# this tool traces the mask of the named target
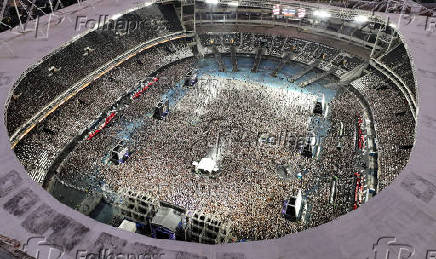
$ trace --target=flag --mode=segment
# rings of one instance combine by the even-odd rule
[[[277,5],[274,5],[273,10],[273,14],[276,15],[280,15],[281,8],[279,4],[275,4]]]
[[[282,12],[284,16],[290,17],[294,17],[296,13],[296,10],[294,9],[288,8],[284,8]]]
[[[298,15],[297,13],[298,17],[299,18],[304,18],[306,14],[306,10],[303,8],[299,8],[298,11]]]

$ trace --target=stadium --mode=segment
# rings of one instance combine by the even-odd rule
[[[8,91],[4,114],[5,124],[11,148],[31,179],[61,203],[98,222],[148,237],[208,244],[237,243],[262,240],[277,241],[339,222],[347,214],[357,215],[381,196],[402,174],[415,148],[416,125],[420,112],[420,91],[413,56],[394,16],[387,15],[389,7],[356,4],[347,7],[290,1],[208,1],[157,1],[126,7],[116,14],[73,15],[71,21],[77,34],[25,69]],[[418,6],[412,5],[402,10],[408,18]],[[237,254],[216,258],[252,258]],[[419,13],[428,15],[429,10],[419,5]],[[6,202],[4,209],[14,211]]]

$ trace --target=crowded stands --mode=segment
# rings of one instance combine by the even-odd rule
[[[363,202],[360,192],[364,191],[364,173],[368,166],[367,161],[368,151],[363,140],[365,132],[363,121],[368,119],[360,99],[346,88],[337,86],[334,98],[327,103],[320,115],[313,115],[319,96],[296,86],[291,89],[266,86],[259,82],[237,77],[225,78],[209,74],[201,75],[197,84],[185,85],[186,74],[196,71],[200,58],[186,39],[182,38],[162,43],[144,50],[103,75],[79,92],[40,123],[15,146],[15,153],[33,179],[41,183],[49,181],[45,176],[49,172],[68,185],[92,194],[109,190],[114,193],[124,188],[146,193],[152,197],[192,211],[201,211],[232,222],[232,233],[239,240],[256,240],[276,238],[328,222],[358,207],[356,199]],[[140,43],[182,30],[173,8],[155,5],[124,15],[132,20],[147,16],[146,29],[123,35],[109,31],[91,32],[52,55],[27,73],[15,88],[9,104],[7,125],[10,135],[54,98],[92,71]],[[351,86],[359,92],[369,104],[372,113],[379,162],[378,189],[383,189],[396,177],[407,162],[414,139],[415,122],[406,100],[397,87],[384,75],[370,66],[363,74],[351,82]],[[200,45],[206,54],[218,49],[219,53],[227,54],[233,45],[238,55],[253,57],[259,47],[265,49],[264,58],[285,58],[288,53],[294,53],[291,59],[307,66],[319,61],[317,73],[335,68],[336,82],[344,74],[365,63],[362,59],[330,46],[297,38],[245,32],[203,33],[199,35]],[[381,57],[381,62],[393,70],[416,92],[408,55],[398,46],[388,55]],[[280,213],[282,202],[295,194],[301,189],[307,206],[307,214],[303,220],[291,222],[282,217]],[[306,140],[310,133],[313,120],[328,121],[325,136],[318,139],[321,150],[312,157],[302,156],[300,139]],[[192,163],[213,154],[219,162],[220,174],[216,178],[203,177],[193,173]],[[127,162],[119,165],[108,162],[110,152],[121,140],[128,143],[131,154]],[[169,116],[162,120],[153,119],[153,110],[163,97],[171,96]],[[132,98],[127,101],[117,101],[142,88],[152,77],[154,83],[137,98]],[[258,140],[263,133],[277,136],[285,131],[290,140],[273,138],[266,142]],[[92,129],[98,119],[111,117],[96,135]],[[293,168],[286,179],[278,177],[277,166]],[[335,178],[335,195],[331,203],[331,183]]]

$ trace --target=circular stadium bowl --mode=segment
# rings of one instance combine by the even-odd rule
[[[273,4],[249,2],[219,4],[203,1],[177,3],[168,0],[157,3],[126,1],[112,3],[93,0],[63,8],[62,12],[43,16],[31,22],[37,30],[15,28],[0,34],[1,44],[0,82],[5,126],[2,130],[2,171],[0,175],[0,252],[7,256],[56,256],[64,258],[185,258],[431,258],[435,256],[436,187],[434,155],[436,120],[434,114],[435,80],[434,21],[424,16],[371,13],[316,4],[304,4],[287,1]]]

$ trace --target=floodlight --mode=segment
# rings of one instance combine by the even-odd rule
[[[112,20],[116,20],[122,16],[122,14],[116,14],[111,17]]]
[[[205,0],[206,3],[211,4],[218,4],[219,2],[219,0]]]
[[[314,16],[316,16],[322,18],[327,18],[331,16],[331,15],[328,11],[324,10],[316,10],[313,12]]]
[[[233,2],[228,3],[229,6],[238,7],[239,6],[239,2],[237,1]]]
[[[367,16],[363,15],[358,15],[354,17],[354,21],[358,23],[364,23],[368,21],[369,19]]]

